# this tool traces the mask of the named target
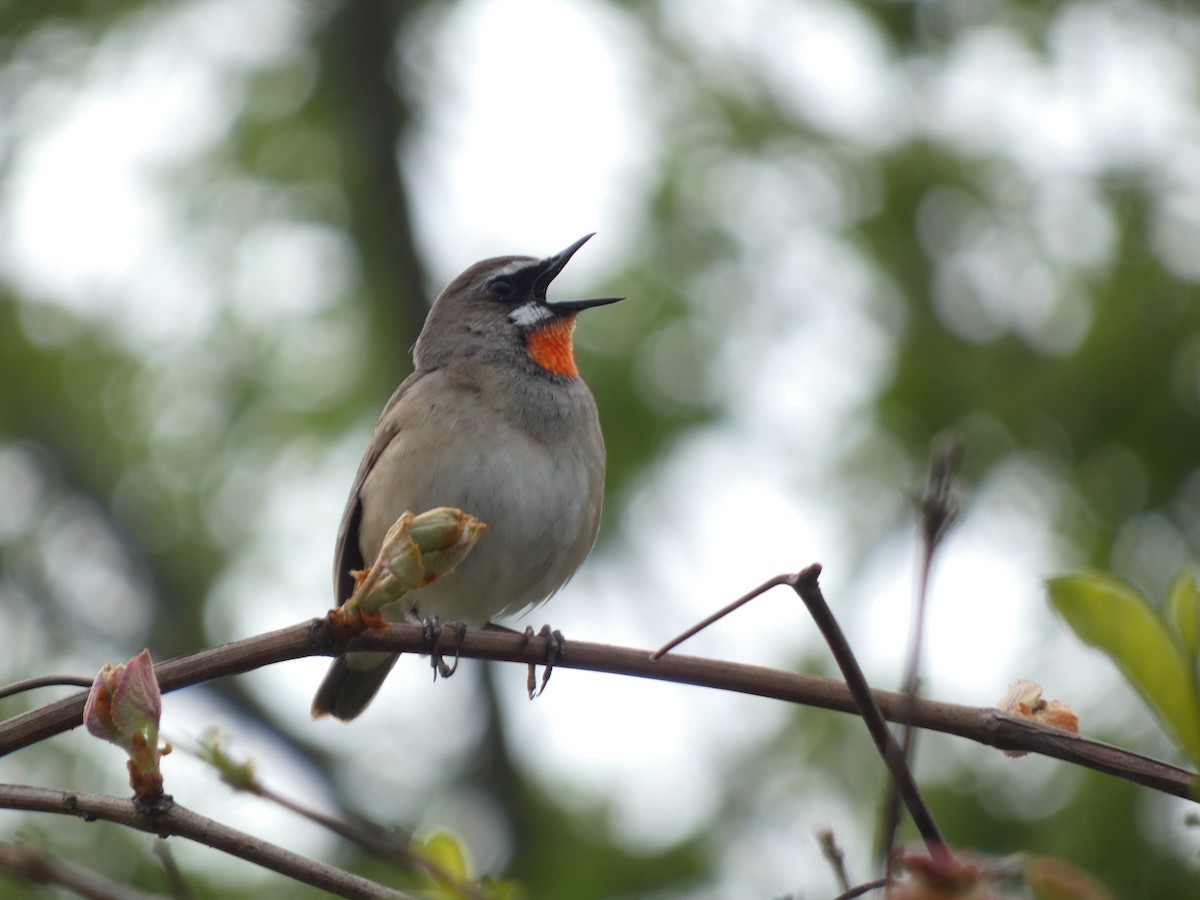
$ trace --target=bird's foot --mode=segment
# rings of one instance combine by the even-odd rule
[[[444,678],[448,678],[456,672],[460,659],[459,653],[457,649],[452,663],[447,663],[440,649],[442,624],[438,616],[430,616],[422,621],[425,635],[426,652],[429,654],[435,682],[439,675]],[[467,630],[466,624],[461,622],[450,622],[457,629],[460,646]]]
[[[547,648],[544,663],[544,671],[539,685],[536,676],[536,664],[532,663],[528,664],[527,689],[529,699],[532,700],[543,693],[548,683],[555,664],[563,657],[565,650],[565,639],[560,631],[552,629],[547,623],[535,634],[531,626],[526,626],[523,635],[526,643],[535,636],[545,639]]]

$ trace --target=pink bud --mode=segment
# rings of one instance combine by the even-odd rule
[[[145,650],[127,663],[114,666],[107,662],[95,678],[84,711],[84,723],[90,733],[119,746],[130,755],[129,769],[132,784],[139,797],[147,798],[161,794],[162,784],[157,762],[162,754],[158,747],[158,732],[161,715],[161,695],[149,651]]]

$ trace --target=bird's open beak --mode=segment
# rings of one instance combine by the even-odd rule
[[[609,297],[550,302],[546,300],[546,292],[550,283],[562,270],[578,249],[595,234],[589,233],[558,253],[541,261],[537,265],[538,271],[534,281],[533,295],[546,302],[546,307],[561,315],[573,314],[588,308],[606,305],[620,301],[624,297]]]

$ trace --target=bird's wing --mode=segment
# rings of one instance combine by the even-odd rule
[[[363,485],[379,457],[400,431],[399,418],[391,413],[407,390],[425,373],[414,372],[402,382],[386,404],[362,458],[354,480],[340,526],[336,545],[334,567],[334,590],[338,605],[344,604],[350,598],[355,586],[355,579],[350,571],[365,569],[369,561],[364,560],[359,540],[359,531],[362,513],[361,492]]]

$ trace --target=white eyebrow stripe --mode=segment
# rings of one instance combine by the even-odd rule
[[[532,258],[518,258],[492,273],[488,280],[498,277],[508,277],[516,274],[529,267],[533,261]]]
[[[553,312],[545,304],[534,301],[529,301],[513,309],[509,314],[510,321],[522,328],[530,328],[554,316]]]

